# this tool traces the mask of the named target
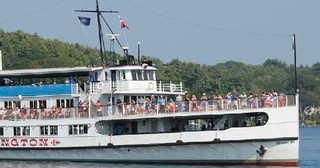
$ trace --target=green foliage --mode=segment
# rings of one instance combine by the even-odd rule
[[[258,95],[263,91],[268,91],[275,89],[290,94],[294,93],[294,69],[293,65],[289,65],[277,59],[268,59],[261,65],[248,65],[240,62],[230,61],[213,65],[202,65],[190,62],[185,62],[178,59],[175,59],[168,63],[164,63],[158,58],[150,56],[143,56],[143,59],[152,60],[155,65],[158,69],[157,74],[157,79],[166,82],[171,81],[175,83],[182,82],[185,90],[192,94],[199,96],[203,93],[207,93],[209,96],[221,94],[223,96],[234,88],[237,88],[239,92],[253,93]],[[52,40],[44,39],[36,35],[32,35],[21,31],[11,32],[7,33],[0,29],[0,48],[3,53],[3,63],[4,69],[48,68],[57,67],[85,66],[89,64],[100,65],[100,56],[97,50],[78,44],[65,43],[58,40]],[[306,106],[314,106],[319,107],[320,103],[320,63],[318,62],[310,67],[301,65],[298,69],[298,82],[301,93],[301,103],[302,109]],[[110,56],[107,60],[112,60],[110,53],[105,53]],[[120,58],[120,55],[116,54],[114,58]]]

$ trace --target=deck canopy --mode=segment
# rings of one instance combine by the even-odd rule
[[[91,72],[104,69],[102,68],[104,67],[71,67],[67,68],[54,68],[34,69],[30,69],[10,70],[4,70],[0,71],[0,79],[3,78],[27,78],[46,77],[57,77],[82,76],[88,76],[89,72]]]

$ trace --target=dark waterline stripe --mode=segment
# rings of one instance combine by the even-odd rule
[[[150,165],[154,164],[171,165],[211,165],[222,166],[243,165],[250,166],[254,165],[261,166],[281,166],[294,167],[298,166],[298,160],[260,160],[262,161],[256,160],[105,160],[83,159],[50,159],[26,159],[22,158],[20,159],[0,159],[1,160],[22,161],[57,161],[62,162],[60,161],[82,162],[107,163],[126,164],[137,164]]]
[[[171,143],[151,144],[143,144],[123,145],[116,145],[96,146],[91,146],[71,147],[6,147],[0,146],[0,151],[3,150],[65,150],[84,149],[91,149],[110,148],[119,148],[138,147],[145,147],[164,146],[179,146],[188,145],[207,144],[216,144],[233,143],[237,143],[256,142],[260,142],[279,141],[293,140],[297,140],[300,138],[298,137],[282,137],[282,138],[262,139],[255,139],[235,140],[218,140],[199,142],[186,142],[178,141],[175,143]]]

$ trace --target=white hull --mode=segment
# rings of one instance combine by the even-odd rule
[[[173,144],[164,144],[144,146],[143,145],[135,146],[109,147],[104,146],[92,147],[70,148],[59,148],[55,149],[43,148],[33,149],[29,148],[23,149],[2,149],[0,153],[0,158],[6,160],[42,160],[65,161],[83,161],[88,162],[92,161],[97,162],[124,163],[156,163],[179,164],[200,164],[223,165],[271,165],[293,166],[297,165],[298,157],[298,152],[299,140],[291,140],[279,139],[277,140],[241,141],[237,142],[219,142],[191,143],[185,144],[181,143]],[[265,147],[266,151],[264,155],[260,156],[257,152],[261,145]]]

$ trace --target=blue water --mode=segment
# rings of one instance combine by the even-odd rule
[[[149,165],[127,164],[114,164],[92,163],[84,163],[62,162],[37,162],[15,161],[0,161],[0,168],[142,168],[146,167],[155,168],[190,168],[188,167],[197,168],[243,168],[243,166],[187,166],[165,165]],[[320,168],[320,144],[319,146],[320,140],[320,128],[300,128],[300,155],[299,168]],[[251,168],[257,166],[245,166]],[[267,167],[270,168],[276,168],[274,167]]]

